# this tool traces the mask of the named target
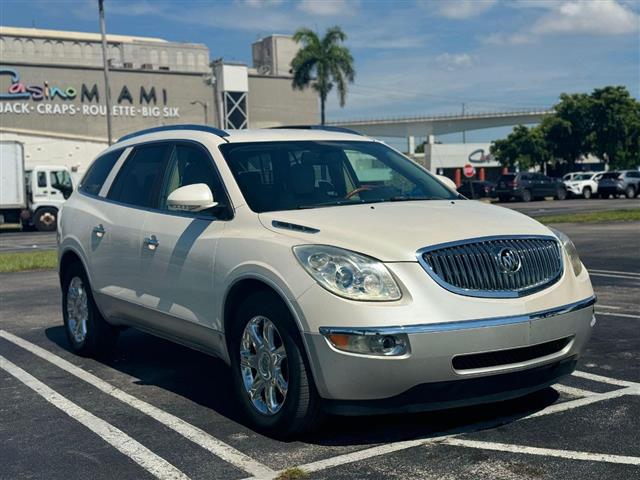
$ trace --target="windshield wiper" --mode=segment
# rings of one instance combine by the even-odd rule
[[[295,208],[300,209],[308,209],[328,207],[337,206],[352,205],[356,205],[374,203],[378,203],[388,201],[385,199],[371,199],[369,200],[360,200],[340,201],[323,203],[304,205],[300,205]]]
[[[389,198],[383,201],[395,202],[410,201],[435,200],[447,200],[446,198],[434,196],[413,196],[400,195],[394,196]]]

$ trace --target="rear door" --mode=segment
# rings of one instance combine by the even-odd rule
[[[217,297],[213,291],[213,277],[216,248],[231,215],[229,200],[211,157],[205,147],[191,142],[177,142],[173,145],[163,182],[158,195],[157,209],[147,213],[143,231],[143,244],[141,256],[141,300],[149,312],[145,319],[155,331],[159,329],[170,335],[207,348],[217,350],[220,345],[219,327],[216,323],[217,306],[213,303]],[[197,183],[208,185],[218,206],[202,212],[192,213],[172,211],[167,208],[167,199],[170,193],[178,188]]]
[[[100,244],[93,255],[93,286],[103,297],[101,305],[108,316],[128,320],[136,316],[136,306],[142,303],[141,297],[143,276],[141,271],[142,231],[147,212],[155,206],[154,202],[170,150],[170,144],[161,142],[140,145],[133,148],[120,168],[112,182],[101,208],[104,213],[102,221],[94,226],[94,242]]]

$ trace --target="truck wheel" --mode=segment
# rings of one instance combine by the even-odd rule
[[[630,185],[625,190],[625,194],[626,198],[631,199],[635,197],[635,191],[634,187]]]
[[[240,305],[230,333],[229,344],[232,374],[235,393],[244,416],[253,427],[268,434],[286,437],[312,429],[321,416],[320,399],[315,388],[297,326],[288,309],[278,296],[269,292],[258,292],[251,295]]]
[[[35,228],[39,231],[55,231],[57,227],[57,216],[58,212],[56,208],[50,207],[44,207],[37,210],[34,215],[34,222]]]
[[[119,332],[118,328],[107,323],[100,313],[94,301],[91,288],[87,277],[81,264],[74,262],[63,275],[62,284],[62,310],[66,335],[73,351],[80,356],[102,357],[109,353],[115,345]]]
[[[564,188],[560,187],[557,190],[557,191],[554,198],[557,200],[565,200],[567,196],[567,192]]]
[[[530,191],[525,189],[525,191],[524,189],[521,196],[521,200],[524,202],[530,202],[532,198],[532,195]]]
[[[592,196],[592,192],[590,187],[585,187],[583,190],[583,197],[586,199],[590,199]]]

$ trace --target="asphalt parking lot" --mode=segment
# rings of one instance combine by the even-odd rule
[[[640,478],[640,223],[590,225],[564,224],[558,227],[573,238],[592,279],[599,300],[594,334],[575,374],[558,385],[520,399],[493,405],[422,414],[351,418],[331,417],[321,431],[287,443],[257,434],[240,422],[230,392],[230,376],[222,361],[130,329],[123,333],[114,356],[103,362],[77,357],[69,352],[62,326],[56,272],[0,274],[0,479],[31,478],[169,478],[218,479],[269,478],[285,468],[300,466],[314,479],[449,479]]]

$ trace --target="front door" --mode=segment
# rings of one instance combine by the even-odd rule
[[[220,328],[216,321],[218,305],[214,304],[213,281],[216,247],[229,217],[229,203],[212,160],[206,149],[198,144],[176,142],[173,148],[159,195],[157,209],[147,213],[143,230],[142,266],[140,283],[145,289],[142,296],[143,304],[154,313],[154,329],[161,329],[170,335],[209,350],[218,350],[220,340]],[[180,187],[199,183],[203,183],[209,186],[219,206],[204,212],[188,213],[172,211],[167,208],[167,198],[171,192]]]
[[[108,192],[106,201],[99,201],[102,212],[102,220],[94,226],[94,243],[98,246],[92,257],[93,288],[102,298],[100,303],[106,316],[128,320],[137,317],[140,306],[143,302],[142,293],[146,288],[140,283],[144,281],[142,259],[143,241],[142,230],[146,216],[149,210],[155,207],[154,203],[170,151],[170,143],[156,143],[135,147],[121,167]]]

